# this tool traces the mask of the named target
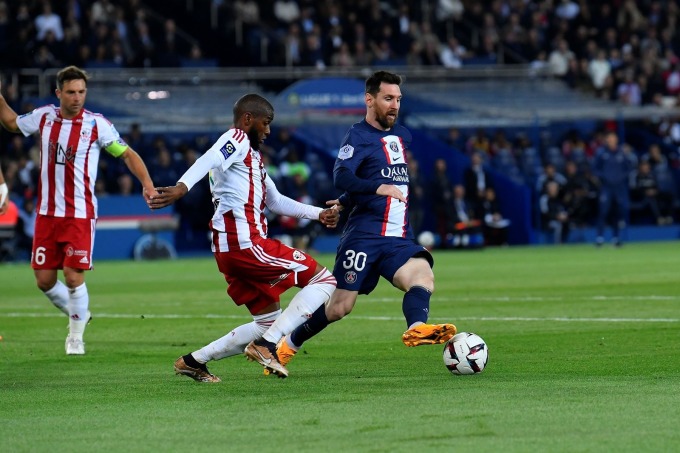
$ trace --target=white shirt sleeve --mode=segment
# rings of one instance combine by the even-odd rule
[[[178,181],[186,185],[189,190],[207,174],[212,169],[220,167],[222,164],[221,156],[216,153],[212,150],[208,150],[207,152],[197,159],[193,165],[186,171]]]
[[[265,203],[270,210],[277,214],[297,218],[302,218],[314,220],[318,220],[321,212],[322,208],[309,205],[298,202],[280,193],[272,179],[267,174],[265,181],[267,192]]]
[[[27,137],[36,132],[40,129],[40,123],[44,115],[54,111],[55,109],[53,105],[49,105],[47,106],[39,107],[28,113],[19,115],[16,120],[17,126],[23,134],[23,135]]]
[[[98,136],[97,140],[103,150],[114,142],[120,139],[120,135],[112,123],[102,116],[98,116],[96,117]],[[124,142],[120,143],[123,144]]]
[[[243,159],[251,147],[247,137],[242,138],[240,142],[233,138],[235,129],[230,129],[217,140],[184,174],[179,181],[186,185],[189,190],[211,170],[216,168],[220,168],[224,171],[228,169],[233,163]]]

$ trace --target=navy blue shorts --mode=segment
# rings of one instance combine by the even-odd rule
[[[337,288],[353,291],[357,291],[361,294],[369,294],[377,286],[380,276],[392,282],[395,273],[412,257],[420,256],[424,258],[433,266],[433,258],[427,249],[406,238],[380,236],[365,233],[355,232],[343,237],[338,247],[333,273],[337,281]]]

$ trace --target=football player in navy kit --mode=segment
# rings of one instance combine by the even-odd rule
[[[346,192],[335,202],[351,210],[339,244],[333,273],[337,281],[337,287],[327,304],[316,310],[312,317],[279,342],[277,346],[277,358],[284,367],[305,341],[317,334],[327,326],[350,313],[359,294],[368,294],[374,290],[381,276],[405,293],[402,306],[408,329],[401,335],[405,346],[445,343],[457,332],[454,324],[427,324],[430,298],[434,289],[433,258],[425,248],[416,244],[408,219],[408,186],[409,180],[406,154],[412,139],[411,133],[404,127],[396,123],[402,96],[400,88],[401,76],[385,71],[378,71],[367,79],[365,92],[366,118],[350,128],[340,148],[334,169],[334,181],[336,188]]]

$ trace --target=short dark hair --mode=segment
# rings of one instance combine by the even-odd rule
[[[59,90],[63,89],[63,86],[66,81],[75,80],[83,80],[87,83],[89,76],[87,72],[75,66],[69,66],[64,68],[57,73],[57,78],[56,83]]]
[[[380,90],[380,86],[384,81],[384,83],[400,85],[402,81],[401,76],[387,71],[377,71],[370,76],[366,81],[365,88],[365,92],[370,94],[375,97]]]
[[[234,122],[236,123],[240,117],[246,113],[250,113],[256,117],[266,116],[269,117],[273,117],[274,109],[270,102],[260,95],[251,93],[252,94],[247,94],[238,99],[233,108]]]

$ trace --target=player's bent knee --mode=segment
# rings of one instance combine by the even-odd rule
[[[36,274],[35,277],[37,286],[41,291],[46,292],[53,288],[57,282],[57,277],[55,273],[55,275],[47,274]]]
[[[330,322],[334,322],[339,320],[346,316],[352,311],[352,307],[347,307],[339,305],[334,306],[330,306],[326,308],[326,314],[327,318]]]

